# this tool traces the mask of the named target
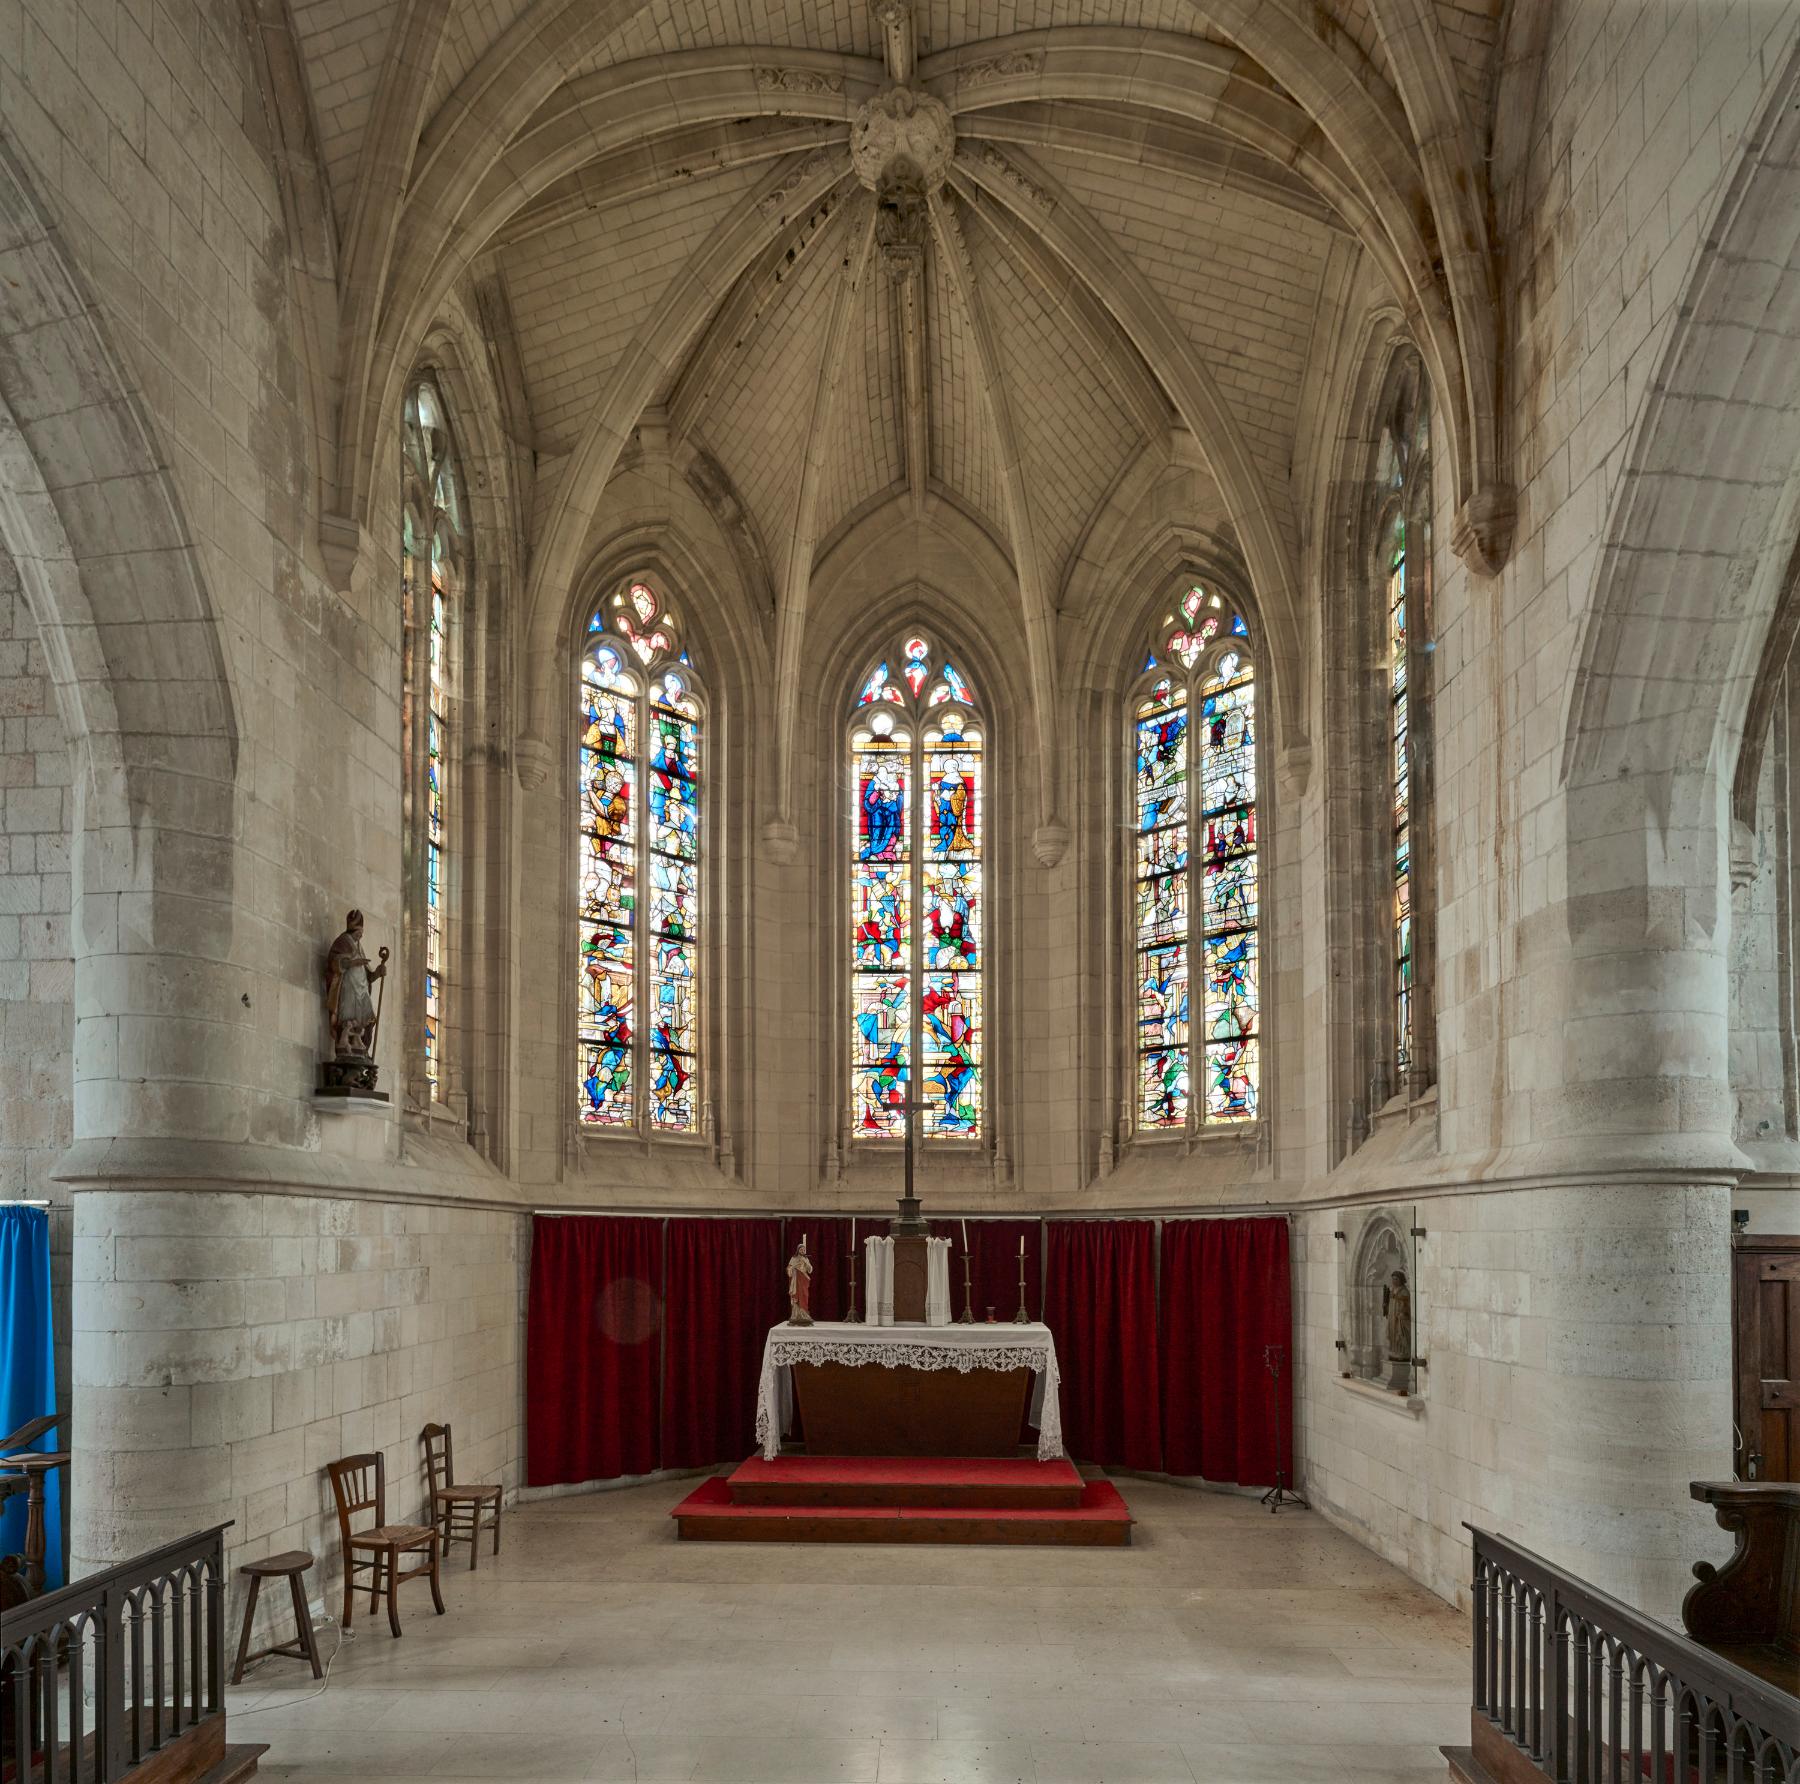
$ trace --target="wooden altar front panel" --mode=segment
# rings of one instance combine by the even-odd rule
[[[809,1455],[874,1456],[1015,1456],[1031,1381],[1030,1370],[936,1370],[826,1362],[793,1365],[792,1376]]]

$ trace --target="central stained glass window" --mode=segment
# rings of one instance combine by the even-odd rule
[[[585,1127],[673,1135],[698,1134],[701,743],[703,710],[689,654],[679,646],[676,618],[648,583],[633,580],[600,607],[590,622],[581,660],[578,691],[579,1119]]]
[[[860,689],[851,723],[851,1023],[850,1056],[852,1139],[904,1139],[908,1101],[922,1104],[919,1131],[925,1140],[979,1139],[984,1118],[984,845],[987,816],[983,732],[970,682],[927,636],[913,632],[877,662]]]
[[[1247,623],[1221,595],[1193,586],[1164,621],[1133,704],[1135,949],[1137,1022],[1136,1123],[1139,1131],[1160,1132],[1254,1119],[1260,1106],[1256,686]]]

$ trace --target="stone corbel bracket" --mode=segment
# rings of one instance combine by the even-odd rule
[[[1456,516],[1451,541],[1453,552],[1473,573],[1487,578],[1497,575],[1510,556],[1517,516],[1517,494],[1510,485],[1494,485],[1471,493]]]
[[[543,738],[527,735],[517,738],[514,747],[514,766],[521,788],[528,792],[535,792],[546,783],[552,763],[551,746]]]

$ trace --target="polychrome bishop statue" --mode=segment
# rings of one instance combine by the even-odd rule
[[[808,1326],[815,1323],[810,1313],[811,1280],[813,1268],[807,1253],[807,1236],[802,1233],[795,1254],[789,1259],[786,1269],[790,1307],[789,1325]]]

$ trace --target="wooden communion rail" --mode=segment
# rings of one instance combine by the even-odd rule
[[[1504,1538],[1470,1526],[1474,1542],[1472,1746],[1445,1750],[1452,1776],[1469,1784],[1741,1784],[1800,1784],[1800,1698],[1669,1627],[1626,1606]]]
[[[0,1784],[234,1784],[255,1772],[262,1746],[226,1747],[223,1533],[228,1522],[175,1542],[8,1610],[0,1637]]]

